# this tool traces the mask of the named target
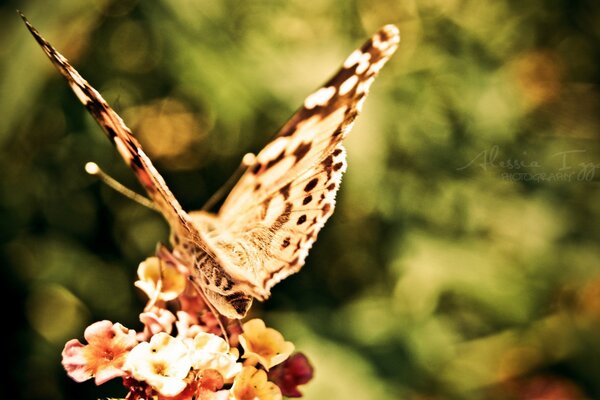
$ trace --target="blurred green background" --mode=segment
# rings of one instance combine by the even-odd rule
[[[332,74],[349,53],[384,23],[397,23],[403,35],[400,48],[374,84],[364,110],[347,142],[349,164],[335,213],[316,243],[303,270],[275,287],[272,298],[253,309],[308,355],[317,370],[314,381],[305,387],[305,399],[569,399],[600,398],[600,96],[600,3],[593,0],[558,1],[473,0],[237,1],[32,0],[3,2],[0,8],[0,245],[2,293],[9,317],[4,326],[2,398],[67,399],[124,395],[118,381],[97,388],[92,382],[77,384],[68,378],[59,363],[62,346],[96,320],[107,319],[138,329],[142,299],[132,285],[138,263],[153,252],[157,241],[167,241],[168,231],[160,216],[124,198],[83,172],[84,163],[93,160],[124,184],[139,189],[131,173],[30,36],[14,9],[20,8],[30,20],[122,114],[186,209],[198,209],[235,169],[244,152],[258,151],[310,93]]]

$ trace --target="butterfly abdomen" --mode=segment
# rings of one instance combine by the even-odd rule
[[[251,306],[253,299],[248,293],[247,286],[235,281],[223,268],[215,258],[200,249],[195,256],[193,263],[193,268],[194,276],[200,279],[200,286],[203,293],[211,304],[217,309],[219,313],[229,318],[235,319],[239,319],[244,317]]]

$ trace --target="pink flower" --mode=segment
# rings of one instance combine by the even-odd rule
[[[300,353],[296,353],[281,364],[270,370],[268,374],[269,380],[275,382],[280,389],[283,395],[287,397],[302,397],[302,393],[298,390],[297,386],[308,383],[313,378],[313,368],[304,354]]]
[[[84,336],[88,343],[84,345],[76,339],[71,340],[65,344],[62,354],[62,364],[69,376],[77,382],[81,382],[94,377],[96,385],[100,385],[111,379],[126,375],[122,368],[126,357],[130,350],[138,343],[135,332],[126,328],[119,323],[115,324],[109,321],[105,320],[94,323],[85,329]]]
[[[173,324],[176,320],[176,317],[169,310],[154,306],[148,311],[140,314],[140,320],[145,326],[144,332],[139,336],[140,341],[145,341],[150,337],[160,332],[165,332],[170,334],[172,330]]]

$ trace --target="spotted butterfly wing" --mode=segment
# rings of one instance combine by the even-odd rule
[[[399,31],[394,25],[388,25],[383,27],[362,46],[348,57],[339,71],[319,89],[305,99],[304,104],[283,127],[274,140],[264,148],[228,196],[220,210],[210,236],[216,243],[229,249],[231,267],[244,269],[254,280],[253,296],[260,299],[267,298],[273,285],[300,269],[321,228],[334,211],[335,199],[346,164],[345,150],[341,142],[350,130],[376,75],[396,49],[399,42]]]
[[[79,99],[98,122],[169,223],[172,230],[173,255],[191,271],[204,295],[220,313],[230,318],[243,318],[250,306],[253,298],[264,300],[269,296],[271,287],[282,279],[300,269],[320,229],[333,212],[336,193],[346,166],[344,149],[341,142],[350,129],[363,103],[374,77],[396,49],[399,41],[398,29],[391,25],[385,26],[347,58],[339,72],[322,87],[307,98],[302,106],[272,141],[256,156],[256,161],[244,174],[226,199],[218,214],[199,212],[185,213],[129,129],[96,90],[92,88],[66,60],[22,17],[36,40],[67,81]]]

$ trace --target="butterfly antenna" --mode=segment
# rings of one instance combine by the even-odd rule
[[[208,307],[213,315],[214,315],[223,334],[224,338],[228,345],[230,345],[229,336],[225,327],[222,322],[220,317],[221,315],[216,309],[210,302],[206,296],[202,287],[199,285],[197,283],[191,275],[190,280],[192,284],[196,290],[202,297],[205,303]]]
[[[103,182],[114,190],[118,192],[141,205],[151,209],[155,211],[159,211],[151,200],[141,195],[126,187],[103,171],[95,162],[88,162],[85,166],[85,171],[89,174],[98,177]]]
[[[247,168],[255,163],[256,156],[251,153],[247,153],[243,157],[241,162],[237,169],[231,177],[227,180],[225,184],[220,187],[208,200],[201,209],[203,211],[208,211],[214,207],[217,202],[223,198],[225,194],[229,191],[247,169]]]

